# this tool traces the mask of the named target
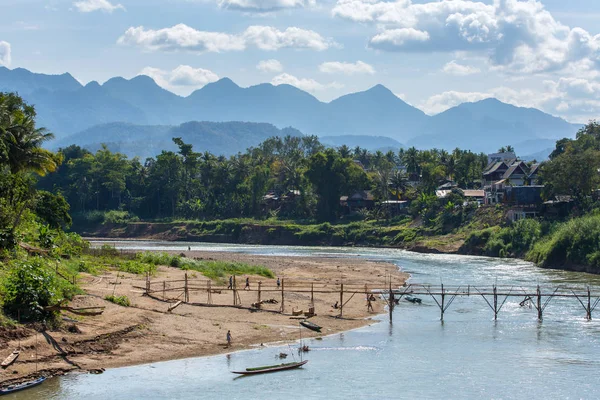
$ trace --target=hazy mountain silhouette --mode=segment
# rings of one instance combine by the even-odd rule
[[[143,159],[155,156],[164,150],[171,151],[177,151],[177,146],[173,143],[172,138],[181,137],[185,142],[193,145],[196,152],[208,151],[214,154],[223,155],[230,155],[244,151],[248,148],[259,144],[268,138],[275,136],[302,136],[301,132],[293,128],[278,129],[274,125],[265,123],[231,122],[188,122],[177,126],[159,125],[138,125],[117,122],[94,126],[76,134],[51,142],[50,147],[54,149],[63,148],[72,144],[76,144],[91,151],[97,151],[104,143],[110,150],[120,152],[132,157],[137,156]]]
[[[69,74],[53,75],[36,74],[23,69],[0,68],[0,91],[18,91],[29,102],[35,105],[38,112],[38,125],[46,127],[59,138],[84,131],[97,125],[118,122],[140,125],[176,125],[191,121],[210,121],[217,122],[238,121],[270,123],[279,128],[291,126],[306,134],[325,136],[385,136],[410,146],[422,148],[465,148],[477,151],[495,151],[498,147],[526,141],[572,137],[581,125],[573,124],[535,109],[517,107],[492,99],[462,104],[434,116],[429,116],[403,101],[382,85],[377,85],[366,91],[349,94],[327,103],[321,102],[310,94],[290,85],[260,84],[243,89],[227,77],[207,85],[186,97],[180,97],[160,87],[148,76],[139,76],[132,79],[112,78],[102,85],[92,82],[84,87]],[[531,153],[548,148],[539,146],[530,149]],[[115,137],[111,142],[121,141],[122,137]],[[93,130],[87,134],[99,134]]]

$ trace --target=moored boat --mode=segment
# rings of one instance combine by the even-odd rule
[[[300,324],[306,328],[320,333],[322,328],[322,327],[315,324],[309,321],[305,320],[306,321],[301,321]]]
[[[19,384],[11,385],[7,387],[0,389],[0,396],[9,394],[28,389],[39,385],[43,383],[46,379],[45,377],[41,377],[34,380],[25,382]]]
[[[403,298],[408,301],[413,303],[417,303],[419,304],[423,301],[419,298],[414,296],[408,295],[407,295]]]
[[[306,364],[309,360],[305,360],[299,362],[285,363],[277,365],[265,366],[262,367],[248,368],[244,371],[231,371],[235,374],[246,375],[251,375],[258,374],[275,372],[299,368]]]

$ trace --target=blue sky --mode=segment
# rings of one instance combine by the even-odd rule
[[[0,0],[0,65],[26,68],[36,72],[51,73],[69,72],[84,84],[93,80],[102,82],[114,76],[130,78],[142,73],[152,76],[160,85],[183,96],[218,78],[229,77],[243,87],[265,82],[293,84],[325,101],[382,83],[404,100],[432,115],[465,101],[473,101],[492,96],[515,105],[535,107],[575,122],[584,122],[600,115],[600,4],[597,0],[399,0],[393,1],[361,0]]]

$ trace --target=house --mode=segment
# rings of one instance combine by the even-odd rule
[[[480,204],[484,203],[485,194],[484,190],[464,189],[458,189],[459,192],[466,198],[467,202],[476,202]]]
[[[501,178],[507,180],[507,184],[515,186],[522,186],[528,181],[529,175],[529,169],[526,164],[522,161],[516,160],[511,164]]]
[[[375,204],[374,197],[371,192],[366,190],[355,192],[355,193],[349,196],[344,196],[340,197],[340,205],[345,208],[347,212],[351,212],[356,211],[360,209],[372,209]]]
[[[506,186],[504,189],[504,193],[503,204],[510,206],[508,213],[508,217],[511,221],[531,217],[536,217],[542,210],[543,201],[541,196],[544,185],[533,185],[531,186]]]
[[[279,208],[280,202],[280,198],[278,194],[274,191],[270,191],[262,197],[262,206],[263,212],[273,210]]]
[[[397,215],[409,212],[408,211],[409,201],[403,200],[387,200],[380,203],[382,210],[386,210],[390,215]]]
[[[483,173],[483,181],[484,187],[489,186],[493,183],[501,180],[506,172],[508,171],[509,165],[513,163],[508,164],[504,161],[498,161],[489,164],[486,168]]]

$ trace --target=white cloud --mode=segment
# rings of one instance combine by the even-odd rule
[[[73,3],[79,12],[90,13],[88,12],[101,11],[111,13],[119,9],[125,11],[125,7],[120,4],[114,4],[114,5],[107,0],[81,0]]]
[[[346,75],[363,74],[375,74],[375,69],[370,65],[366,63],[361,61],[357,61],[356,63],[340,62],[327,62],[323,63],[319,66],[319,70],[324,73],[335,74],[341,73]]]
[[[443,72],[450,75],[462,76],[466,76],[476,74],[482,71],[478,68],[474,67],[457,63],[454,59],[443,66],[442,70]]]
[[[448,91],[432,96],[418,106],[424,111],[430,115],[434,115],[453,107],[466,102],[474,102],[493,97],[491,94],[479,92],[469,92]]]
[[[340,84],[335,82],[324,84],[320,83],[312,79],[306,78],[298,78],[294,76],[287,73],[283,73],[273,78],[271,82],[273,85],[277,85],[286,84],[291,85],[303,90],[311,92],[320,91],[331,88],[338,89],[344,86]]]
[[[8,42],[2,41],[0,41],[0,66],[6,66],[6,67],[10,66],[11,62],[11,46]]]
[[[262,72],[271,73],[278,73],[282,71],[283,71],[283,67],[281,63],[277,60],[273,59],[268,59],[270,60],[265,60],[261,61],[257,64],[256,68]]]
[[[218,0],[219,7],[235,10],[249,12],[260,12],[260,13],[276,11],[286,9],[312,7],[316,6],[316,0]]]
[[[124,45],[132,45],[153,51],[159,50],[168,51],[184,50],[194,52],[212,52],[241,51],[252,45],[262,50],[275,51],[284,48],[305,49],[321,51],[333,46],[334,42],[324,38],[316,32],[295,27],[289,27],[284,32],[269,26],[250,26],[241,34],[234,34],[200,31],[183,24],[179,24],[172,27],[158,30],[146,29],[142,26],[136,27],[131,27],[118,39],[118,43]]]
[[[414,3],[410,0],[383,1],[375,0],[338,0],[332,12],[334,16],[358,22],[376,24],[380,31],[370,41],[370,47],[386,51],[439,52],[461,51],[483,53],[488,57],[490,63],[500,69],[533,73],[562,70],[572,63],[588,61],[600,69],[600,35],[595,36],[580,28],[571,28],[560,23],[546,10],[539,0],[495,0],[491,5],[480,1],[455,0],[433,1]]]
[[[197,89],[202,87],[209,83],[217,81],[220,77],[212,71],[200,68],[196,68],[186,65],[181,65],[171,71],[150,67],[145,68],[137,75],[146,75],[152,78],[159,86],[176,93],[186,95]]]

